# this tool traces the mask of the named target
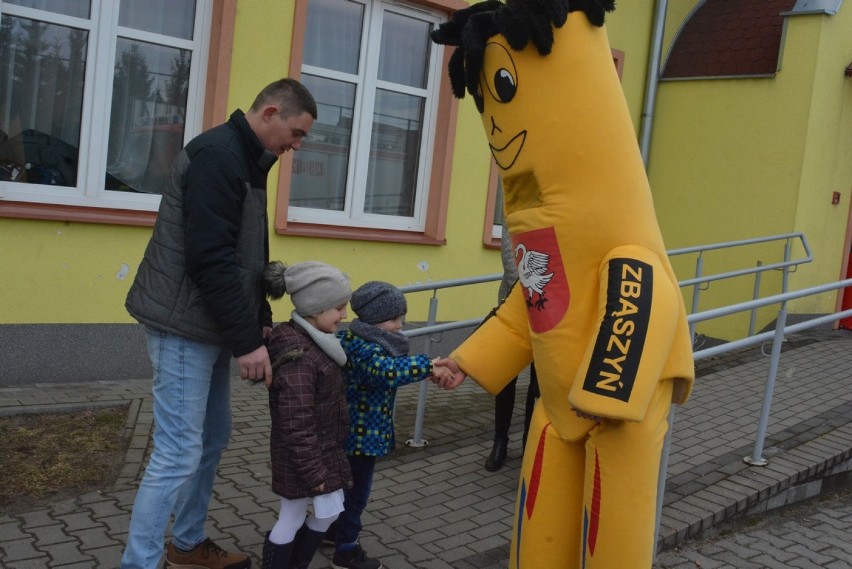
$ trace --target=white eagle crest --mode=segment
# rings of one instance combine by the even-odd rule
[[[527,289],[529,298],[532,299],[533,292],[537,292],[542,297],[544,293],[544,288],[552,278],[555,273],[551,272],[547,273],[550,257],[548,254],[532,250],[527,250],[523,244],[518,244],[515,249],[515,256],[521,256],[518,268],[518,277],[521,284]]]

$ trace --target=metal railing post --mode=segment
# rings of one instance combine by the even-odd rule
[[[759,297],[762,272],[756,272],[755,277],[752,300],[757,300]],[[749,323],[748,336],[754,336],[756,325],[757,309],[753,308],[750,313],[750,319]],[[760,268],[763,264],[762,261],[757,261],[756,267]]]
[[[768,376],[765,388],[763,403],[752,456],[742,459],[748,464],[754,466],[765,466],[768,462],[762,455],[775,384],[786,323],[786,309],[783,304],[778,316],[773,342]]]
[[[693,286],[693,294],[690,313],[694,314],[698,311],[699,297],[702,284],[699,282]],[[696,262],[695,279],[700,279],[703,275],[703,252],[699,252]],[[695,323],[690,323],[689,328],[690,337],[694,345],[696,327]]]
[[[782,293],[788,292],[789,278],[789,273],[791,269],[789,263],[791,256],[791,242],[789,238],[788,238],[785,243],[784,261],[785,265],[783,269],[782,286]]]
[[[427,446],[429,442],[422,438],[427,396],[428,381],[421,381],[420,386],[413,438],[406,441],[406,446],[417,447]],[[430,299],[427,326],[435,325],[438,305],[438,299],[434,290],[433,295]],[[431,345],[432,341],[431,336],[426,336],[425,341],[424,352],[431,357]]]

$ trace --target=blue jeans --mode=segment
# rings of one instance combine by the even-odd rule
[[[206,539],[204,528],[217,467],[231,434],[230,385],[230,353],[222,347],[190,340],[173,334],[146,329],[148,349],[154,371],[153,390],[154,410],[154,449],[137,493],[130,522],[128,538],[121,565],[123,569],[155,569],[163,553],[164,537],[170,518],[174,513],[172,532],[174,545],[183,550],[190,550]]]
[[[366,507],[371,491],[373,476],[375,467],[376,457],[370,456],[348,456],[353,476],[353,488],[344,490],[344,510],[334,523],[334,537],[337,546],[358,542],[358,537],[362,528],[361,515]]]

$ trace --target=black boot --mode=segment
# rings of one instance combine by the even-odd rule
[[[275,544],[269,541],[269,533],[267,533],[266,538],[264,542],[262,554],[262,564],[261,569],[288,569],[290,565],[291,554],[294,546],[294,542],[290,542],[286,544]]]
[[[322,542],[325,532],[313,531],[304,524],[297,533],[294,539],[294,545],[290,561],[289,569],[308,569],[312,559]]]
[[[493,447],[491,453],[485,463],[485,469],[491,472],[499,470],[503,465],[506,459],[508,440],[507,438],[495,438]]]
[[[336,546],[336,522],[333,522],[326,531],[322,541],[322,545]]]

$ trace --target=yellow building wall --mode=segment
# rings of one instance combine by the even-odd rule
[[[126,293],[150,233],[150,229],[108,225],[7,219],[0,220],[0,288],[3,292],[0,302],[0,323],[110,323],[130,320],[123,308]]]
[[[151,233],[150,228],[58,222],[2,219],[0,223],[0,251],[4,266],[16,268],[0,272],[0,287],[4,292],[0,323],[117,323],[133,321],[124,309],[124,299]],[[373,278],[404,285],[502,272],[499,252],[482,245],[490,162],[490,156],[478,113],[470,97],[460,101],[451,185],[446,246],[413,245],[270,235],[271,258],[290,263],[308,260],[323,260],[348,272],[355,286]],[[261,86],[289,73],[290,41],[294,7],[292,0],[256,0],[238,3],[228,109],[248,108]],[[609,19],[609,34],[614,47],[626,52],[623,83],[635,123],[638,129],[645,78],[652,9],[643,3],[624,3]],[[449,320],[475,318],[484,315],[496,302],[497,282],[440,292],[438,319]],[[416,293],[410,296],[409,320],[426,320],[430,293]],[[292,307],[286,298],[273,304],[276,319],[285,319]],[[269,215],[272,220],[275,204],[274,186],[278,176],[277,165],[270,175]]]
[[[849,194],[850,170],[849,87],[840,84],[846,62],[836,61],[849,53],[848,12],[843,17],[801,16],[790,18],[780,70],[774,78],[711,79],[661,82],[659,90],[649,166],[649,176],[661,225],[669,248],[722,242],[802,231],[813,251],[814,261],[799,268],[790,278],[790,290],[838,280],[850,196],[844,195],[839,205],[831,205],[831,191],[841,187]],[[783,261],[783,243],[722,250],[705,256],[704,275]],[[755,282],[752,276],[712,283],[701,294],[698,311],[752,299]],[[729,339],[742,337],[748,328],[748,312],[698,325],[697,332]],[[836,295],[831,293],[789,303],[788,312],[809,313],[833,312]],[[688,2],[674,3],[668,19],[669,39],[689,13]],[[760,297],[781,292],[781,276],[778,271],[762,275]],[[693,277],[695,256],[672,259],[679,279]],[[776,318],[778,306],[759,310],[757,330]],[[806,253],[796,244],[791,258],[802,259]],[[692,300],[691,290],[684,291],[689,306]]]
[[[796,288],[804,288],[844,278],[842,267],[847,252],[843,249],[852,192],[852,78],[845,77],[844,71],[852,59],[852,7],[844,6],[834,17],[816,16],[796,18],[791,23],[790,32],[797,37],[807,37],[805,44],[813,48],[794,57],[791,53],[784,54],[801,70],[813,70],[811,115],[802,162],[803,169],[795,223],[797,228],[806,234],[814,251],[815,260],[812,269],[795,274],[792,280]],[[807,313],[833,312],[836,300],[836,293],[825,294],[793,302],[791,309]],[[832,192],[840,192],[839,204],[832,204]]]
[[[649,175],[666,246],[672,248],[801,230],[805,232],[820,260],[795,274],[795,287],[837,279],[841,255],[836,243],[843,235],[852,190],[849,131],[852,126],[852,80],[842,79],[843,53],[850,54],[849,9],[845,7],[837,17],[795,17],[787,38],[798,46],[818,41],[812,52],[799,48],[785,52],[782,70],[776,79],[670,82],[661,84],[654,125]],[[0,313],[0,323],[133,323],[123,308],[124,299],[151,233],[151,228],[27,220],[0,219],[0,287],[4,292]],[[460,100],[445,247],[270,235],[271,258],[292,263],[316,258],[343,268],[356,286],[373,278],[403,285],[501,272],[499,252],[482,246],[490,158],[478,113],[470,99]],[[249,107],[259,87],[289,73],[290,41],[294,5],[292,0],[254,0],[238,3],[228,109]],[[613,47],[626,52],[622,83],[636,130],[640,126],[654,3],[624,2],[608,18],[607,30]],[[440,292],[439,320],[474,318],[485,314],[495,303],[497,283]],[[738,256],[727,251],[708,258],[707,274],[763,258],[769,263],[779,259],[778,245]],[[701,310],[751,297],[751,280],[736,286],[716,284],[702,294]],[[665,43],[693,7],[695,0],[671,1]],[[425,320],[429,293],[411,295],[409,320]],[[673,259],[680,279],[692,277],[694,258]],[[270,220],[275,209],[277,166],[270,175]],[[780,290],[778,275],[764,277],[764,295]],[[291,307],[285,299],[274,304],[277,319],[285,319]],[[843,194],[840,206],[830,206],[830,195],[835,189]],[[829,299],[812,308],[828,312]],[[815,163],[803,169],[803,160]]]
[[[606,27],[611,47],[625,53],[624,65],[621,82],[634,126],[635,133],[639,133],[647,79],[648,60],[651,46],[654,10],[651,2],[619,2],[615,11],[607,15]]]

